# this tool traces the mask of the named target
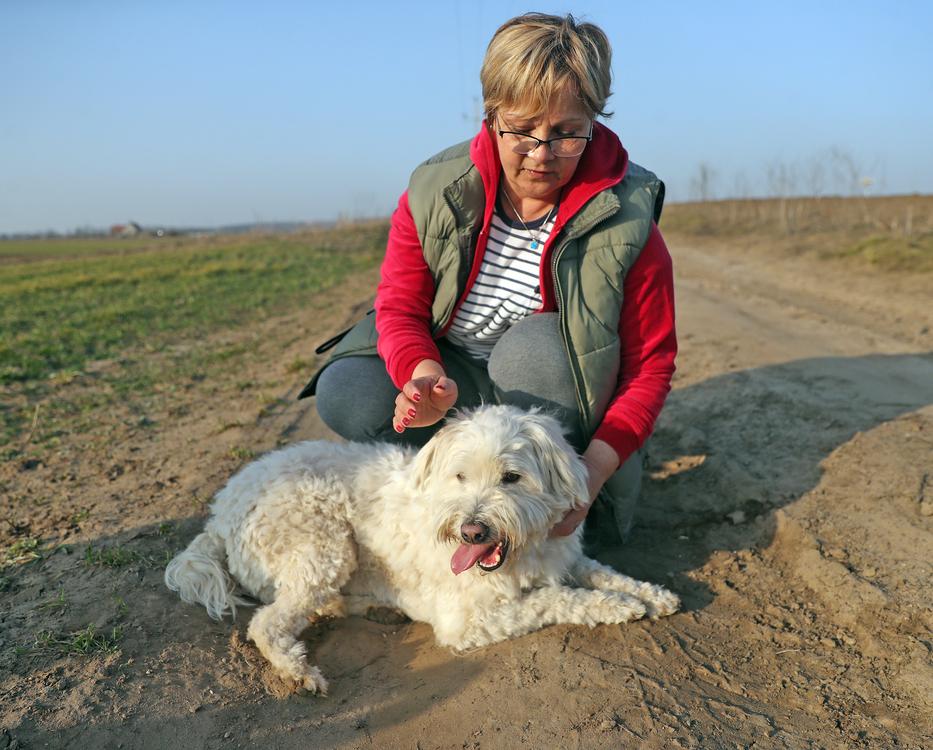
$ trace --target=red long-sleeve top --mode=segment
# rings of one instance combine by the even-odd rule
[[[647,440],[670,389],[677,346],[675,328],[672,260],[659,230],[653,224],[647,243],[625,277],[619,327],[621,346],[620,374],[616,391],[594,436],[612,446],[622,463]],[[435,291],[433,278],[424,259],[406,192],[400,199],[392,221],[375,304],[379,352],[395,385],[400,388],[409,380],[416,365],[425,359],[443,361],[431,334],[431,307]],[[555,226],[541,256],[542,313],[557,309],[550,271],[550,253],[562,226],[594,195],[622,180],[628,165],[628,156],[615,134],[599,123],[594,128],[594,136],[569,183],[564,188]],[[471,158],[482,176],[486,192],[486,211],[466,289],[457,304],[463,301],[482,263],[500,172],[497,152],[489,131],[484,127],[471,143]]]

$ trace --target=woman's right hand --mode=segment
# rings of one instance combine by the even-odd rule
[[[406,383],[396,398],[395,412],[393,419],[393,427],[399,434],[409,427],[423,427],[432,425],[441,420],[456,402],[458,395],[458,388],[455,382],[445,374],[441,365],[431,360],[424,360],[414,369],[411,380]]]

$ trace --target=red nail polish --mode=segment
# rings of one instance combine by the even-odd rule
[[[403,432],[403,430],[404,428],[399,425],[395,424],[394,427],[395,431],[399,433]]]
[[[414,418],[416,415],[416,411],[413,409],[409,409],[408,412],[408,416],[412,418]]]
[[[419,392],[415,392],[412,396],[412,400],[416,402],[420,402],[421,398],[421,394]]]
[[[406,418],[403,418],[402,423],[404,426],[408,426],[410,423],[410,419]]]

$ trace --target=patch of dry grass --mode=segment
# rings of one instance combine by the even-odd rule
[[[766,246],[776,251],[794,254],[811,253],[820,258],[843,259],[890,272],[933,272],[933,196],[912,195],[875,198],[785,198],[670,204],[665,209],[661,224],[665,237],[710,241],[733,241]]]

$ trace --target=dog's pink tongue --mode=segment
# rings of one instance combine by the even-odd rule
[[[474,545],[462,543],[454,553],[451,559],[451,568],[454,574],[457,575],[470,568],[480,559],[489,553],[496,546],[493,544],[476,544]]]

